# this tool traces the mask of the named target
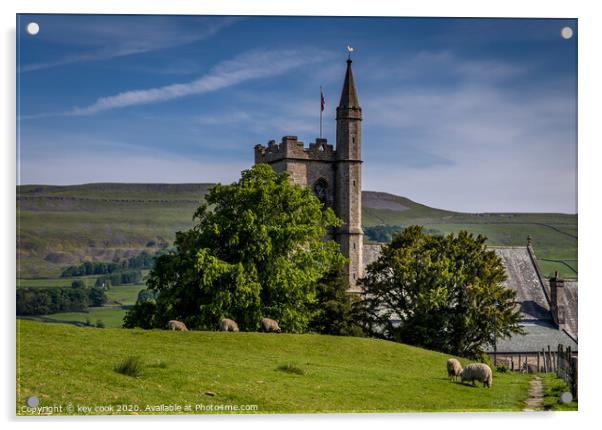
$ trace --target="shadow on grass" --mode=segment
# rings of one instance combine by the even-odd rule
[[[35,317],[17,317],[17,319],[27,320],[37,322],[49,323],[58,324],[65,324],[74,326],[79,327],[94,327],[94,325],[89,325],[84,322],[73,320],[63,320],[55,319],[43,316],[39,316]]]
[[[458,385],[461,385],[466,387],[475,388],[480,388],[478,384],[466,383],[459,381],[451,381],[454,383]]]
[[[466,386],[466,387],[479,388],[479,384],[478,383],[473,385],[474,384],[469,383],[465,383],[460,381],[455,380],[451,380],[448,378],[444,377],[440,377],[438,378],[434,378],[435,380],[446,381],[459,385]]]
[[[293,363],[289,363],[278,366],[275,370],[291,374],[301,375],[305,375],[305,371],[295,364]]]

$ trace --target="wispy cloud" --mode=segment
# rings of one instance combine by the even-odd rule
[[[44,113],[20,116],[20,119],[31,119],[55,116],[69,116],[90,115],[109,110],[147,104],[164,102],[183,97],[211,92],[226,88],[247,81],[276,76],[295,68],[322,61],[328,52],[312,49],[304,50],[255,50],[241,54],[232,59],[220,63],[214,67],[207,73],[194,81],[138,90],[132,90],[98,98],[94,103],[83,107],[76,107],[69,111],[54,113]]]
[[[71,48],[75,52],[53,60],[22,65],[18,72],[29,72],[88,61],[98,61],[155,51],[208,39],[241,19],[232,17],[212,19],[198,18],[193,22],[197,25],[178,25],[164,17],[121,17],[112,22],[106,22],[98,23],[93,16],[86,19],[70,20],[68,27],[59,29],[48,28],[38,37],[44,37],[48,34],[63,45]]]

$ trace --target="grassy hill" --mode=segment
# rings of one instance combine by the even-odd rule
[[[22,278],[57,277],[63,267],[86,260],[106,261],[133,255],[144,249],[155,252],[161,244],[172,243],[176,232],[192,226],[192,214],[212,184],[88,184],[75,186],[56,186],[30,185],[17,187],[17,206],[18,216],[17,237],[18,273]],[[472,214],[455,212],[432,208],[392,194],[365,191],[363,195],[363,220],[365,226],[384,225],[404,226],[418,224],[442,233],[456,232],[463,229],[486,235],[491,245],[525,246],[527,234],[532,236],[534,248],[545,274],[558,270],[566,277],[576,277],[578,272],[577,253],[577,215],[557,214],[492,213]]]
[[[59,324],[46,324],[17,320],[17,415],[28,396],[38,396],[41,406],[62,405],[66,415],[66,405],[112,405],[115,414],[119,405],[137,405],[139,414],[148,413],[146,405],[178,404],[183,405],[256,405],[255,413],[361,412],[462,411],[519,411],[528,396],[528,380],[532,376],[518,373],[495,374],[492,389],[448,382],[445,366],[448,355],[382,340],[314,335],[246,333],[148,331],[140,330],[81,328]],[[142,369],[137,377],[117,373],[113,368],[127,357],[139,357]]]

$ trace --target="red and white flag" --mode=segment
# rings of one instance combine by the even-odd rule
[[[321,111],[324,111],[325,104],[325,100],[324,95],[322,90],[322,86],[321,88]]]

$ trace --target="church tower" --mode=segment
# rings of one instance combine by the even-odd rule
[[[344,224],[333,232],[334,238],[340,245],[342,254],[350,260],[347,271],[351,292],[360,292],[356,282],[363,276],[363,235],[361,220],[362,205],[361,194],[362,187],[361,164],[361,113],[351,67],[352,61],[348,58],[346,73],[339,105],[336,111],[336,148],[325,139],[319,138],[307,147],[294,136],[284,136],[280,144],[271,139],[267,146],[255,145],[255,164],[267,163],[277,172],[288,171],[292,183],[309,188],[326,206],[331,207]]]
[[[357,280],[363,276],[363,261],[362,199],[361,194],[362,187],[361,132],[362,111],[358,99],[352,72],[352,61],[349,57],[347,61],[347,68],[340,101],[336,111],[336,162],[335,181],[336,185],[335,202],[335,213],[345,222],[335,233],[335,238],[340,245],[342,253],[351,260],[348,269],[349,280],[352,291],[358,291],[356,286]]]

